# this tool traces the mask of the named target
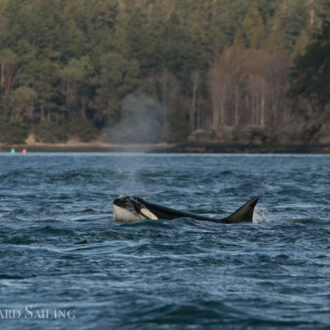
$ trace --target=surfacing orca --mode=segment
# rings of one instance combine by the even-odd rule
[[[171,220],[184,217],[202,221],[206,221],[218,223],[231,224],[245,222],[252,222],[254,209],[258,201],[258,198],[253,198],[233,213],[227,217],[222,219],[216,219],[175,210],[173,209],[148,202],[138,197],[132,196],[123,196],[116,198],[113,202],[113,214],[115,220],[126,222],[133,222],[141,220],[156,220],[160,219],[167,220]]]

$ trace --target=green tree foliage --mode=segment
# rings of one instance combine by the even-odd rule
[[[279,6],[278,14],[275,19],[274,27],[281,34],[281,38],[284,43],[285,47],[289,52],[293,51],[296,41],[302,29],[306,28],[309,23],[308,8],[308,1],[302,0],[289,0],[282,2],[280,8]]]
[[[68,64],[63,67],[59,74],[62,82],[63,88],[63,92],[65,99],[65,104],[64,111],[69,112],[69,117],[77,116],[77,110],[79,110],[78,114],[82,115],[82,118],[86,118],[87,114],[87,109],[89,101],[90,89],[90,82],[92,75],[94,71],[88,56],[85,56],[79,59],[74,58],[70,60]]]
[[[15,123],[22,122],[25,118],[33,122],[34,114],[34,103],[37,98],[37,94],[32,88],[25,86],[16,88],[10,96],[11,112],[11,122]]]
[[[323,85],[327,83],[324,49],[325,32],[316,38],[323,22],[329,15],[330,3],[326,0],[128,0],[0,0],[0,141],[22,141],[31,132],[37,141],[54,142],[76,138],[85,141],[102,136],[111,140],[120,136],[122,140],[152,142],[163,140],[172,141],[185,140],[194,129],[217,128],[222,125],[236,126],[254,124],[267,125],[280,122],[272,119],[283,114],[281,107],[287,109],[287,102],[282,98],[288,86],[286,75],[292,57],[298,55],[294,80],[294,93],[314,100],[318,104],[325,104],[327,97]],[[128,125],[129,117],[140,132],[146,130],[150,133],[125,138],[124,134],[110,134]],[[153,132],[147,130],[148,126],[156,127]],[[304,57],[306,46],[312,42]],[[304,74],[304,65],[308,68]]]
[[[128,60],[118,53],[109,53],[102,56],[100,60],[100,67],[99,65],[100,72],[94,80],[96,87],[96,92],[95,101],[93,106],[97,114],[98,119],[110,124],[114,124],[120,117],[119,109],[120,107],[120,101],[126,94],[134,92],[138,86],[139,66],[137,61],[133,59],[132,60]]]
[[[256,48],[256,49],[260,48],[264,45],[265,41],[265,36],[264,25],[263,20],[259,12],[256,2],[252,1],[245,18],[243,22],[242,27],[246,42],[246,46],[249,48]]]
[[[315,40],[306,50],[304,54],[297,57],[295,62],[295,66],[291,76],[292,80],[291,95],[296,96],[301,96],[309,100],[314,107],[315,110],[323,110],[326,105],[330,103],[330,21],[325,21],[322,30]]]

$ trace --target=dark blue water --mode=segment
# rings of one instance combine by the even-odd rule
[[[292,329],[330,329],[330,157],[314,155],[169,155],[117,154],[41,154],[13,155],[1,154],[0,162],[0,329],[181,329]],[[112,222],[112,199],[123,194],[134,194],[152,202],[187,211],[217,217],[226,215],[254,196],[260,197],[253,224],[226,225],[183,219],[172,221],[146,221],[130,224]]]

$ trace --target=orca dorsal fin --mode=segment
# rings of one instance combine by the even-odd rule
[[[252,222],[253,218],[254,209],[259,199],[257,198],[253,198],[246,203],[228,217],[224,219],[223,218],[223,222],[229,224],[245,222]]]

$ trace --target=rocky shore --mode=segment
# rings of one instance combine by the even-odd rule
[[[215,143],[191,142],[176,144],[132,144],[128,145],[118,144],[104,144],[92,142],[90,143],[62,144],[40,144],[30,145],[26,144],[16,145],[0,145],[0,152],[10,152],[13,148],[19,154],[24,148],[29,152],[131,152],[154,153],[311,153],[330,154],[330,144],[250,144],[228,143]]]

